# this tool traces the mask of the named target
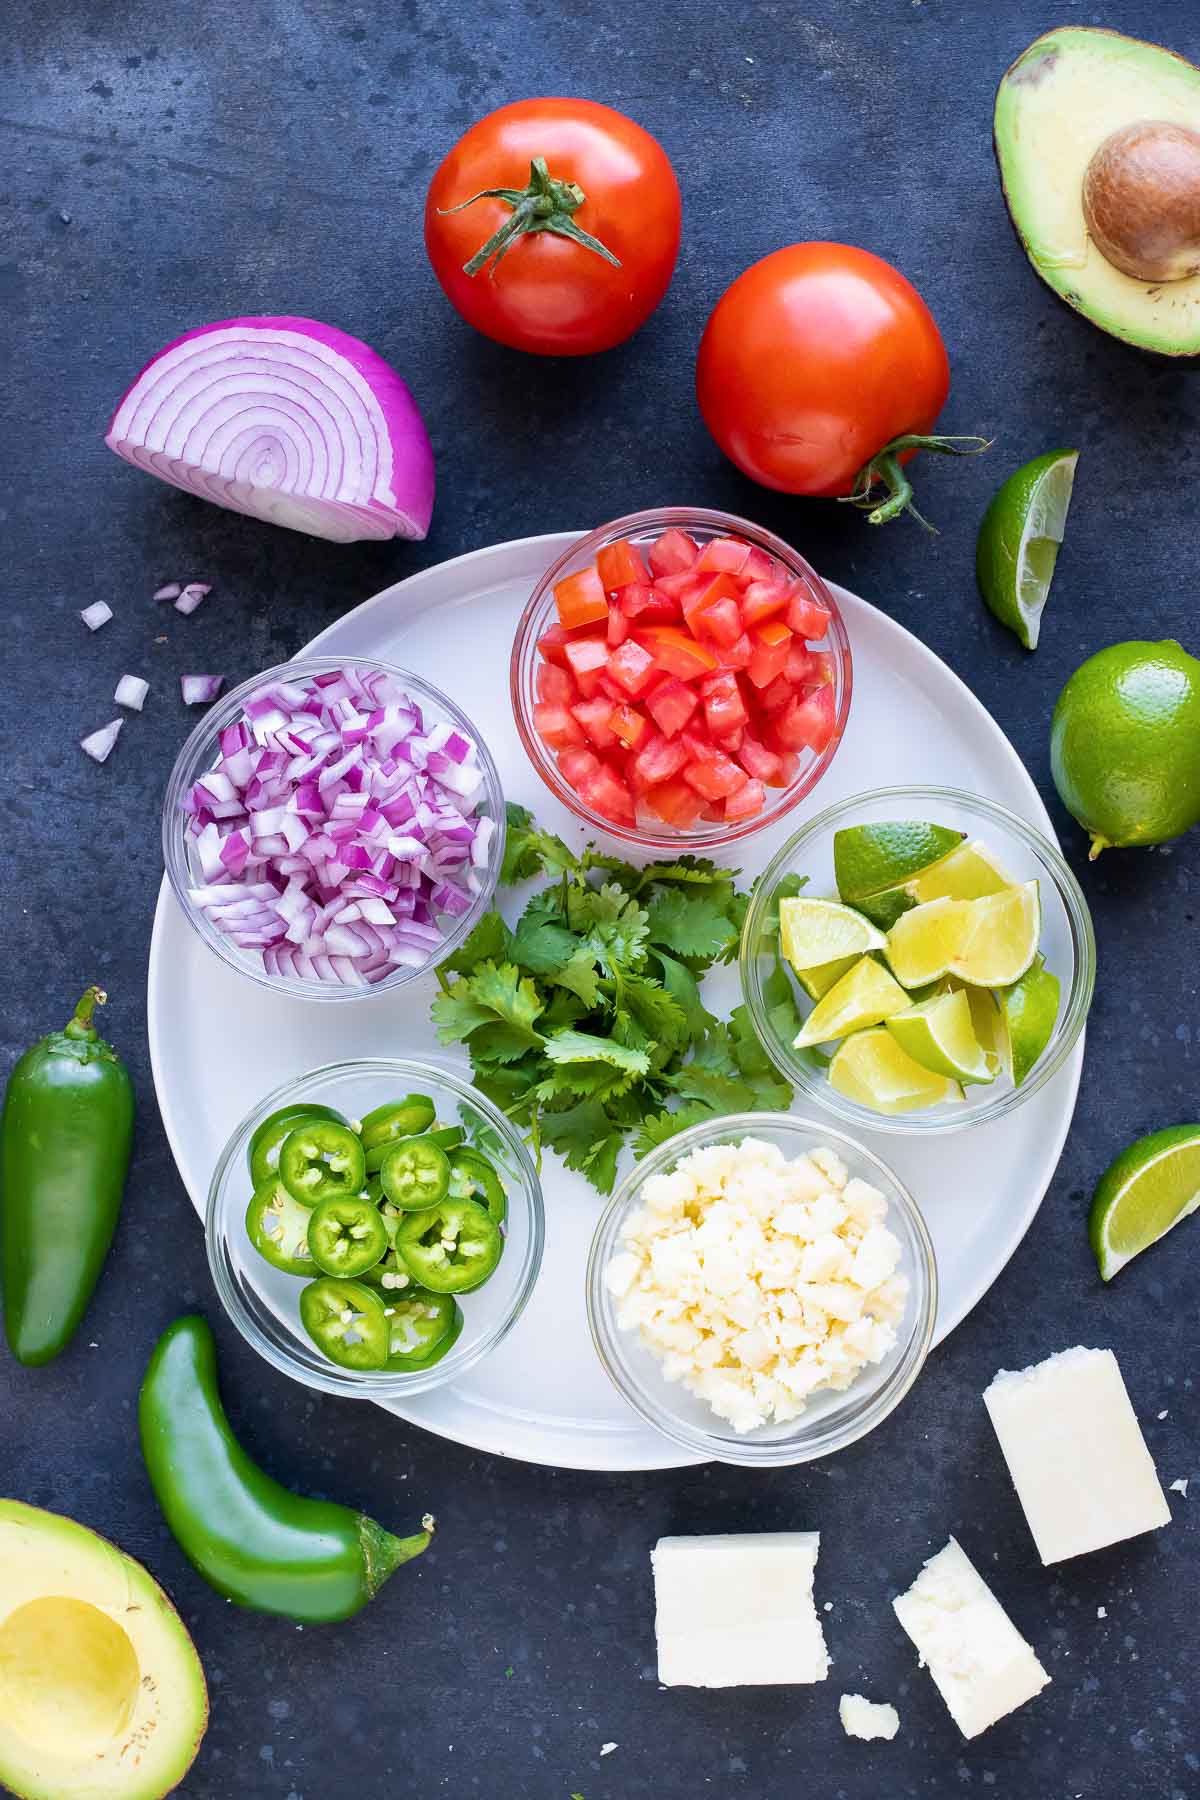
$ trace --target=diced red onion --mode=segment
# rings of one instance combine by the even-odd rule
[[[185,585],[174,602],[174,609],[187,617],[196,610],[211,591],[211,585],[192,582]]]
[[[143,708],[144,702],[150,685],[144,679],[130,674],[123,674],[118,681],[114,694],[114,700],[118,704],[140,712]]]
[[[157,589],[152,597],[153,601],[158,602],[173,601],[182,593],[181,585],[177,582],[169,582]]]
[[[114,617],[112,609],[104,601],[96,601],[81,611],[80,617],[90,631],[97,631]]]
[[[184,703],[189,705],[209,703],[218,696],[224,681],[223,675],[193,674],[186,674],[181,677],[181,690]]]
[[[101,765],[106,761],[114,746],[121,730],[123,720],[116,718],[104,727],[90,734],[81,741],[80,746],[84,753]]]
[[[351,669],[295,681],[274,679],[246,699],[242,718],[221,729],[217,760],[182,799],[193,867],[201,880],[190,895],[212,924],[278,978],[372,986],[400,968],[422,968],[441,946],[446,926],[470,913],[494,845],[496,821],[475,811],[485,783],[473,742],[446,724],[425,725],[420,709],[386,671]],[[458,773],[469,800],[445,784],[449,768]]]
[[[105,441],[119,456],[162,479],[220,505],[333,541],[426,536],[434,498],[433,457],[425,427],[409,389],[394,369],[366,344],[335,328],[302,317],[269,316],[232,319],[201,327],[168,344],[141,371],[116,407]]]

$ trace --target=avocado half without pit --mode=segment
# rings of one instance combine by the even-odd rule
[[[995,111],[995,144],[1007,205],[1020,238],[1037,272],[1061,297],[1103,330],[1139,347],[1171,356],[1200,355],[1200,69],[1169,50],[1105,30],[1064,26],[1037,38],[1007,71],[998,88]]]

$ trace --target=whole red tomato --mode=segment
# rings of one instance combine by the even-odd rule
[[[891,265],[867,251],[836,243],[808,242],[780,249],[748,268],[724,293],[708,321],[697,359],[697,393],[704,420],[720,448],[747,476],[772,489],[813,496],[863,495],[876,480],[884,480],[893,496],[871,515],[875,523],[907,507],[912,493],[899,468],[919,448],[902,440],[929,435],[949,392],[949,368],[945,347],[933,317],[914,287]],[[954,440],[933,440],[923,447],[954,451]]]
[[[680,246],[681,204],[678,182],[664,150],[648,132],[620,112],[590,101],[541,97],[504,106],[475,124],[452,149],[434,175],[425,206],[425,240],[433,270],[456,310],[482,333],[511,347],[546,355],[581,355],[610,348],[631,336],[657,307],[671,280]]]

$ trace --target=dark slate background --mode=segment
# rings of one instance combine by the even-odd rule
[[[1198,1227],[1101,1290],[1082,1226],[1090,1188],[1112,1155],[1137,1133],[1195,1116],[1198,835],[1163,853],[1114,853],[1092,868],[1048,781],[1047,726],[1059,686],[1087,653],[1129,635],[1177,635],[1195,651],[1197,375],[1110,342],[1060,305],[1030,271],[1009,227],[988,142],[993,87],[1009,60],[1050,24],[1102,22],[1200,54],[1200,16],[1187,0],[1108,5],[866,0],[630,6],[305,0],[4,0],[1,10],[0,306],[6,366],[0,445],[6,647],[0,659],[0,861],[4,892],[3,1068],[98,976],[112,991],[106,1026],[131,1060],[141,1107],[136,1161],[113,1258],[76,1346],[44,1372],[0,1362],[4,1492],[76,1515],[146,1560],[176,1598],[206,1661],[212,1726],[184,1791],[195,1800],[484,1796],[488,1800],[781,1800],[1001,1794],[1014,1800],[1195,1800],[1200,1784],[1195,1708],[1197,1501],[1175,1497],[1167,1531],[1047,1572],[1040,1568],[977,1396],[993,1373],[1078,1341],[1115,1347],[1163,1478],[1199,1475],[1193,1383]],[[1095,913],[1101,975],[1076,1126],[1037,1222],[1003,1276],[887,1426],[831,1462],[796,1471],[599,1475],[546,1471],[470,1453],[369,1409],[305,1394],[255,1359],[214,1306],[198,1227],[159,1126],[144,1037],[144,971],[159,873],[159,795],[190,716],[176,685],[187,668],[245,678],[393,579],[477,545],[681,500],[749,513],[915,631],[970,683],[1012,738],[1052,807]],[[922,503],[941,536],[902,523],[877,536],[847,509],[774,497],[742,481],[708,441],[691,396],[693,354],[709,307],[742,267],[783,243],[811,236],[850,239],[895,260],[933,305],[954,365],[945,428],[996,437],[987,459],[921,466]],[[404,372],[424,409],[439,461],[433,533],[418,546],[329,547],[201,505],[130,471],[101,446],[108,411],[145,358],[183,328],[243,311],[312,314],[364,336]],[[685,191],[685,244],[672,292],[636,341],[596,361],[543,363],[493,347],[452,317],[424,261],[419,222],[428,176],[460,131],[493,105],[535,92],[582,93],[626,109],[663,139]],[[431,1507],[443,1522],[435,1548],[353,1624],[319,1632],[232,1611],[186,1565],[157,1514],[135,1446],[135,1392],[155,1334],[192,1306],[214,1319],[230,1413],[254,1454],[290,1485],[362,1504],[402,1530]],[[835,1669],[824,1688],[664,1693],[655,1682],[649,1549],[661,1532],[821,1528],[819,1587]],[[953,1530],[1047,1662],[1055,1685],[971,1746],[962,1743],[887,1604]],[[1076,496],[1041,649],[1029,658],[978,604],[972,574],[975,527],[994,483],[1028,456],[1064,442],[1081,450]],[[77,739],[109,718],[116,676],[144,670],[154,691],[103,770],[80,756]],[[890,1747],[845,1741],[835,1703],[846,1688],[897,1702],[903,1731]],[[167,578],[212,580],[214,596],[190,621],[148,603]],[[102,597],[117,619],[90,639],[76,613]]]

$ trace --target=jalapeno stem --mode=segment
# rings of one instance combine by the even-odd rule
[[[97,1034],[92,1020],[96,1005],[105,1005],[107,1001],[107,993],[97,985],[91,985],[85,992],[78,1003],[71,1019],[65,1027],[64,1035],[74,1039],[94,1039]]]
[[[421,1531],[403,1539],[398,1538],[364,1515],[360,1516],[359,1537],[365,1573],[365,1583],[369,1597],[373,1597],[396,1570],[426,1550],[431,1542],[436,1523],[432,1514],[425,1514]]]

